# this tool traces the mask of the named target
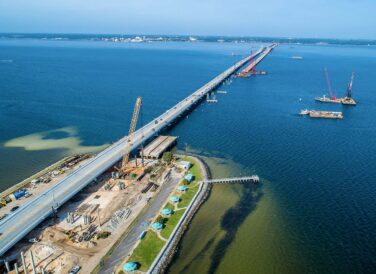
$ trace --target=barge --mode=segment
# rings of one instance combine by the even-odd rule
[[[324,111],[309,110],[305,109],[307,110],[303,110],[298,114],[302,116],[307,115],[312,118],[316,118],[335,119],[343,119],[343,115],[342,112]]]

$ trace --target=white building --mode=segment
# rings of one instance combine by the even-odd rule
[[[187,170],[191,167],[192,164],[190,162],[186,161],[181,161],[176,164],[177,167],[182,169]]]

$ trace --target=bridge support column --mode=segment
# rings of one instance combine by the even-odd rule
[[[21,257],[23,269],[23,271],[25,274],[29,274],[28,273],[27,269],[24,255],[23,250],[21,253]]]
[[[31,250],[29,251],[30,259],[32,267],[33,274],[37,274],[34,261],[33,255]]]

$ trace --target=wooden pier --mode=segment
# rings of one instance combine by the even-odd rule
[[[260,181],[259,176],[255,175],[251,175],[253,176],[239,177],[227,178],[215,179],[214,179],[203,181],[204,183],[217,184],[225,184],[244,183],[248,183],[248,182],[257,184]]]

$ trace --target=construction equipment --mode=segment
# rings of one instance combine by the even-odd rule
[[[325,75],[328,87],[330,98],[332,100],[336,100],[336,98],[334,94],[332,92],[330,80],[328,75],[328,71],[326,66],[325,69]]]
[[[348,85],[345,96],[344,98],[338,98],[333,94],[328,74],[327,68],[325,66],[325,74],[328,86],[330,96],[328,99],[325,95],[322,97],[316,97],[315,100],[321,102],[337,103],[341,103],[344,105],[350,105],[355,106],[356,104],[355,100],[353,99],[351,94],[352,90],[353,83],[354,77],[354,71],[352,74],[351,79]]]
[[[125,148],[125,153],[123,157],[122,166],[123,171],[129,161],[129,157],[132,145],[134,134],[137,123],[140,110],[142,103],[142,99],[141,97],[137,97],[137,98],[133,112],[132,118],[129,131],[128,137],[128,141]]]
[[[355,106],[356,104],[355,100],[352,97],[352,88],[355,75],[355,74],[353,71],[350,82],[349,83],[346,92],[346,94],[342,101],[342,104],[347,105],[351,105]]]
[[[354,77],[354,73],[353,71],[351,78],[351,79],[348,85],[346,92],[346,97],[350,98],[352,97],[351,94],[353,83]]]
[[[245,78],[254,75],[266,75],[267,73],[268,72],[259,70],[261,71],[256,70],[257,61],[255,57],[257,56],[252,53],[252,50],[250,55],[251,57],[249,61],[247,66],[239,73],[238,72],[237,77]]]
[[[67,231],[66,234],[68,238],[69,239],[70,239],[76,235],[77,234],[76,230],[78,229],[82,230],[82,225],[77,225],[79,226],[76,226],[73,228]]]
[[[315,100],[320,102],[329,103],[341,103],[342,101],[342,99],[340,98],[336,98],[336,96],[334,95],[332,90],[330,81],[327,68],[326,66],[324,70],[325,72],[325,76],[327,83],[329,94],[329,98],[327,98],[324,94],[323,97],[316,97]]]

